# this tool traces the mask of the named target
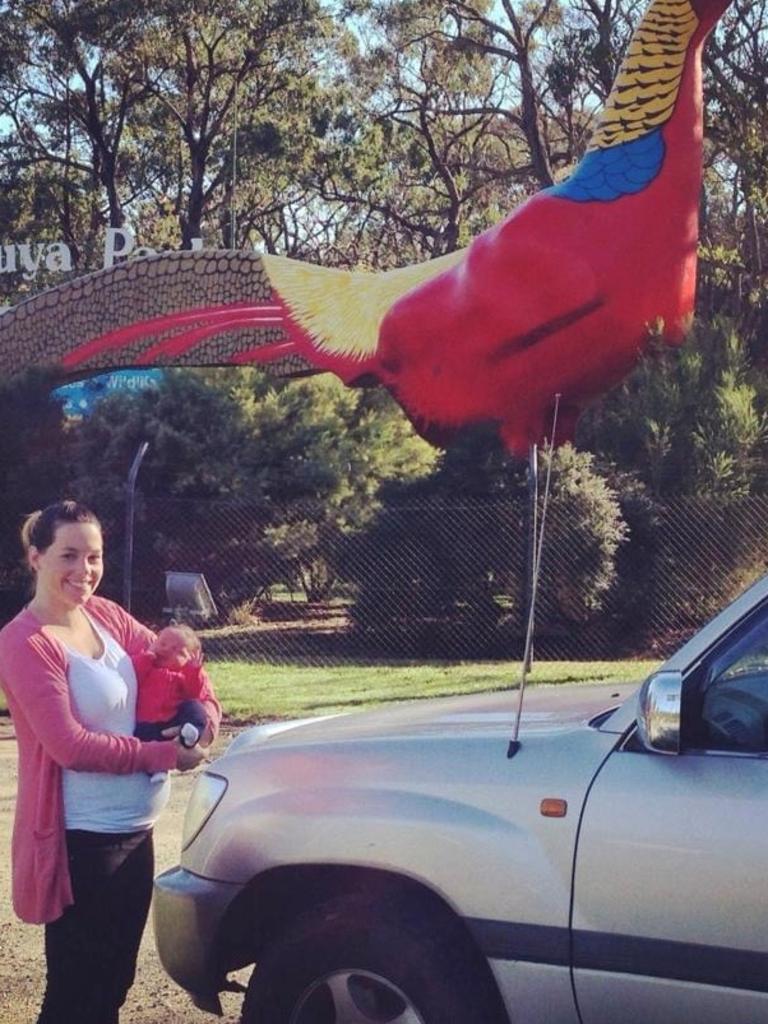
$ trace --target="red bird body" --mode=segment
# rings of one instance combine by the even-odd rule
[[[679,344],[684,338],[694,307],[700,176],[700,140],[688,140],[683,152],[676,150],[673,124],[665,135],[668,152],[679,153],[646,190],[611,203],[577,204],[544,192],[533,197],[499,225],[479,236],[470,246],[465,261],[403,297],[392,308],[382,324],[376,372],[412,416],[448,426],[479,419],[498,420],[508,447],[522,455],[530,442],[547,436],[555,394],[561,394],[561,415],[570,409],[572,423],[582,406],[621,380],[637,361],[655,326],[662,325],[665,340]],[[681,188],[681,179],[689,179],[689,188]]]

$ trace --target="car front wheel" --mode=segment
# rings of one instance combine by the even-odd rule
[[[244,1002],[242,1024],[496,1024],[503,1021],[487,967],[457,926],[410,910],[378,907],[353,896],[337,899],[300,918],[270,948],[254,970]]]

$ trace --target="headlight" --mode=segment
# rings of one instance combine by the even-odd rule
[[[199,833],[221,800],[227,788],[228,783],[226,779],[211,773],[205,772],[198,777],[192,792],[186,810],[182,834],[182,850],[187,848]]]

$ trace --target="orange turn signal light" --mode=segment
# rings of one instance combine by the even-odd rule
[[[546,817],[561,818],[566,816],[567,812],[567,801],[559,798],[543,798],[540,804],[540,811],[541,815]]]

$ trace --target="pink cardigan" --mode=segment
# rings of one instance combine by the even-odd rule
[[[62,768],[120,774],[169,770],[176,764],[176,745],[169,742],[142,742],[134,737],[88,731],[74,718],[66,674],[68,663],[66,649],[56,640],[46,636],[34,614],[25,608],[0,631],[0,684],[6,695],[18,742],[18,786],[12,845],[13,906],[17,915],[28,923],[46,923],[57,919],[73,900],[66,852],[61,774]],[[134,655],[146,647],[155,635],[115,603],[93,596],[86,605],[88,613],[119,642],[129,655]],[[220,720],[220,705],[209,691],[207,705],[210,721],[215,734]]]

